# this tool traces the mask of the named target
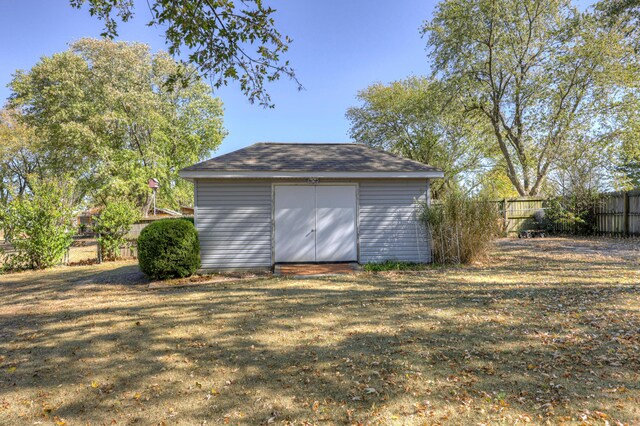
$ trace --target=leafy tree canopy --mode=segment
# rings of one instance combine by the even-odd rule
[[[147,179],[156,178],[162,183],[157,197],[161,204],[174,207],[191,201],[192,194],[191,185],[178,177],[179,169],[207,157],[220,143],[225,134],[222,123],[222,103],[211,95],[211,88],[195,73],[190,73],[188,68],[176,62],[165,53],[152,54],[145,44],[82,39],[72,44],[68,51],[43,58],[30,71],[18,71],[10,85],[12,91],[9,106],[20,113],[20,122],[33,129],[43,142],[31,145],[38,156],[42,173],[53,176],[70,175],[76,184],[76,199],[86,199],[96,204],[105,204],[109,199],[126,198],[133,201],[146,213],[151,202]],[[170,86],[165,84],[177,71],[192,75],[183,86]]]
[[[442,82],[422,77],[411,77],[404,80],[393,82],[388,85],[377,83],[359,92],[357,97],[361,102],[361,106],[349,108],[346,115],[351,124],[350,135],[356,141],[374,147],[387,150],[411,159],[442,168],[445,173],[445,186],[450,189],[458,185],[461,179],[470,178],[492,162],[495,155],[486,139],[489,134],[489,128],[482,123],[481,117],[465,114],[457,97],[446,92]]]
[[[609,17],[613,23],[620,18],[638,21],[640,18],[640,0],[602,0],[596,3],[595,9],[603,13],[605,17]]]
[[[22,197],[12,199],[8,206],[6,212],[3,216],[1,225],[5,232],[5,236],[12,244],[16,252],[10,255],[7,264],[3,266],[9,269],[41,269],[55,265],[60,262],[72,242],[73,229],[72,224],[72,210],[69,202],[68,187],[62,182],[34,180],[33,185],[33,190]]]
[[[100,212],[95,218],[94,230],[98,235],[98,242],[101,246],[105,258],[114,259],[120,257],[120,250],[127,242],[126,236],[130,232],[132,224],[139,219],[140,214],[131,203],[126,200],[116,200],[109,202]]]
[[[601,150],[619,141],[626,129],[624,123],[638,113],[638,74],[640,63],[634,31],[626,20],[604,21],[599,12],[579,13],[569,1],[519,0],[445,0],[439,4],[431,21],[425,24],[423,31],[427,37],[435,75],[448,87],[448,91],[459,95],[467,112],[480,112],[493,130],[495,144],[504,159],[507,175],[520,195],[538,195],[549,174],[564,159],[564,153],[577,149]]]
[[[41,159],[37,152],[40,141],[33,129],[20,122],[19,112],[12,110],[0,110],[0,205],[6,205],[13,196],[21,196],[28,190],[32,189],[32,181],[34,177],[43,178],[39,175]]]
[[[292,79],[301,87],[289,62],[280,58],[286,53],[292,40],[287,36],[283,36],[276,28],[274,18],[275,10],[260,0],[244,0],[236,2],[232,0],[152,0],[143,5],[151,15],[150,26],[155,25],[165,28],[165,37],[169,53],[177,57],[183,51],[187,51],[188,63],[195,64],[197,70],[210,78],[215,87],[227,85],[229,81],[238,81],[242,91],[251,103],[256,102],[264,106],[273,106],[264,83],[280,79],[283,75]],[[134,0],[69,0],[72,7],[81,8],[87,3],[91,15],[96,16],[105,22],[103,37],[112,38],[117,36],[118,19],[125,22],[134,17]],[[189,67],[175,68],[169,82],[189,82],[192,73],[185,73]]]
[[[616,170],[619,174],[620,188],[626,190],[636,188],[640,188],[640,143],[638,140],[638,133],[630,134],[629,137],[624,140],[619,157],[618,165]]]

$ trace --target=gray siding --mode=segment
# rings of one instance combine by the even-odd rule
[[[198,179],[196,183],[195,220],[200,240],[201,249],[202,269],[225,269],[262,268],[271,266],[271,181],[253,181],[235,182]]]
[[[202,270],[267,268],[271,266],[272,232],[272,183],[280,180],[233,180],[197,179],[195,187],[195,221],[201,243]],[[405,179],[401,180],[340,180],[336,182],[359,182],[359,259],[361,263],[397,260],[416,262],[431,262],[431,250],[426,240],[423,226],[416,219],[416,202],[425,200],[428,193],[428,181],[424,179]]]
[[[424,227],[417,221],[417,201],[425,201],[428,193],[428,182],[424,180],[406,180],[402,181],[361,181],[359,188],[359,217],[360,263],[381,262],[388,260],[397,260],[415,262],[431,262],[431,251],[426,239]]]

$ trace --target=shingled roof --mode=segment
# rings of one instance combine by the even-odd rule
[[[245,173],[256,173],[261,176],[267,176],[271,173],[278,175],[283,173],[330,174],[346,173],[350,174],[393,173],[423,175],[427,177],[442,177],[442,171],[434,167],[360,144],[350,143],[256,143],[248,147],[204,161],[181,170],[182,177],[204,177],[225,174],[231,177]]]

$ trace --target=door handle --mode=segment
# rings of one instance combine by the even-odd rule
[[[315,229],[311,229],[309,232],[309,233],[306,234],[305,237],[309,236],[311,233],[315,232]]]

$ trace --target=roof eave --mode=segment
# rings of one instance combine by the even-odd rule
[[[295,171],[227,171],[205,170],[181,170],[179,173],[180,177],[189,180],[204,178],[221,178],[225,179],[258,178],[284,179],[289,178],[369,178],[373,179],[392,178],[444,178],[444,173],[438,170],[430,171],[385,172],[317,172]]]

